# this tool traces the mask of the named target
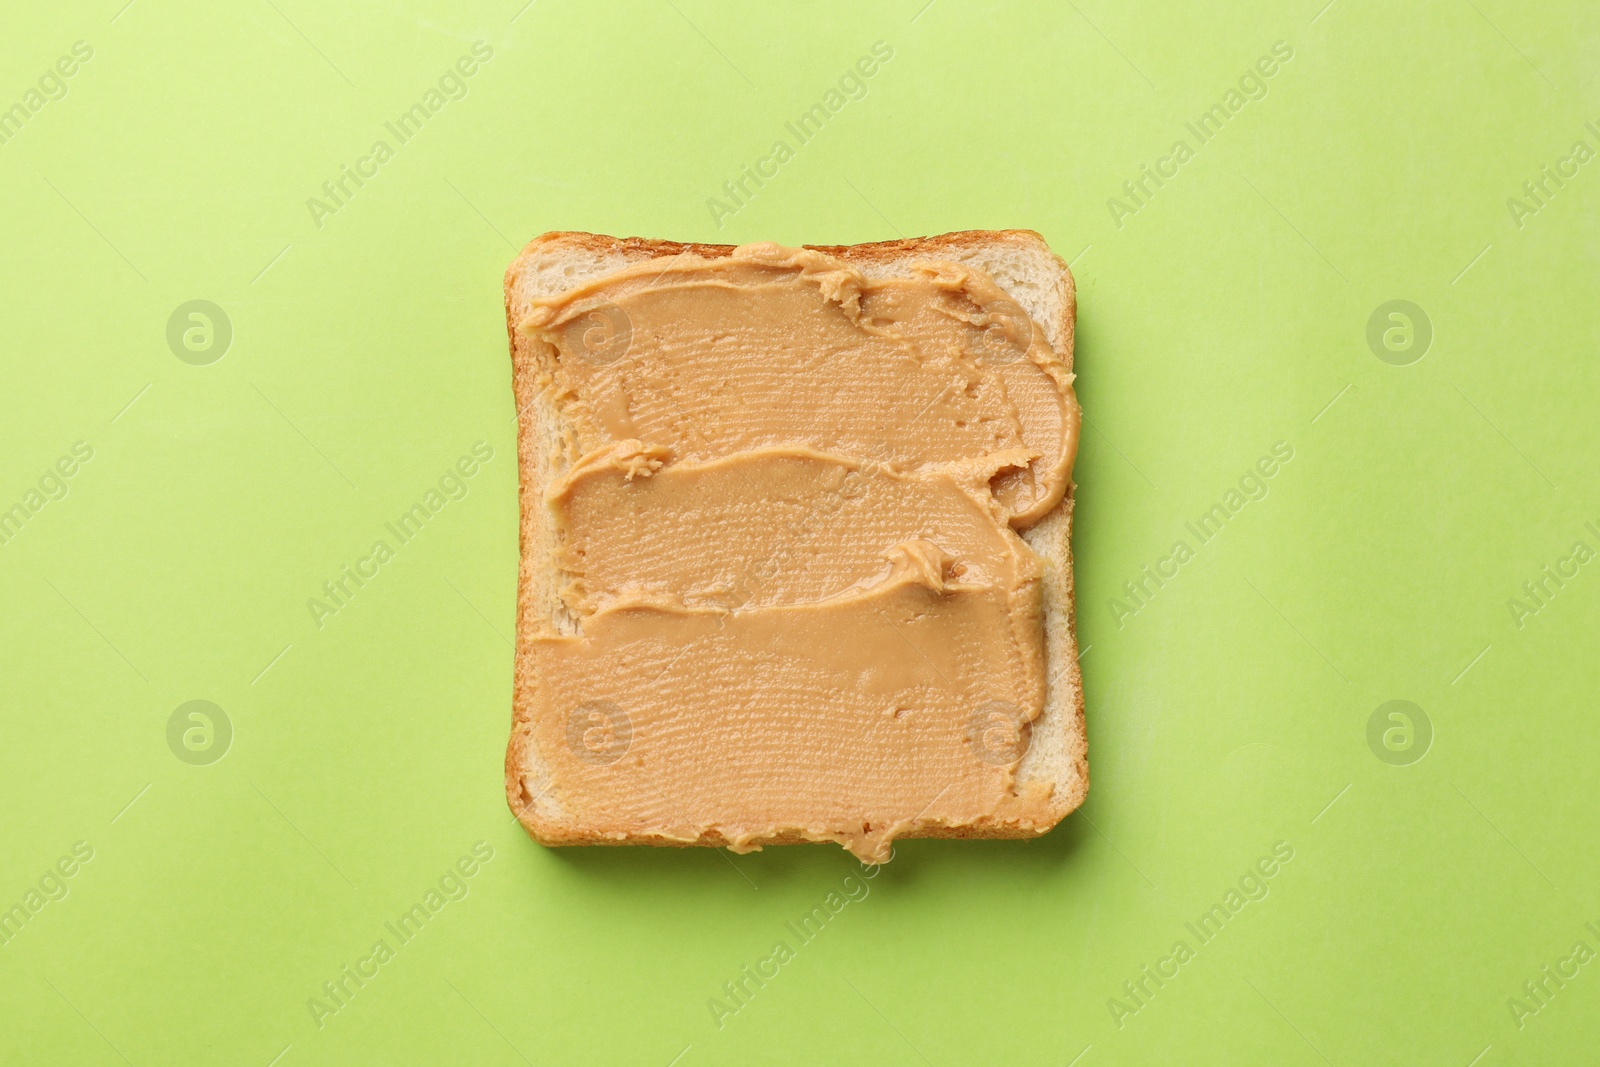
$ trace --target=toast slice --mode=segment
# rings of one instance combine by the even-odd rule
[[[1038,617],[1042,620],[1041,657],[1030,670],[1041,673],[1042,709],[1032,721],[1021,753],[1008,770],[1017,788],[1045,798],[1038,815],[1024,820],[953,817],[931,802],[915,815],[847,834],[776,820],[756,831],[733,833],[704,811],[655,826],[635,812],[613,811],[575,801],[548,749],[559,732],[540,720],[553,714],[543,699],[557,679],[541,675],[540,650],[557,640],[584,641],[585,619],[575,605],[575,575],[566,534],[550,505],[551,495],[564,492],[575,471],[593,462],[594,440],[573,425],[570,389],[565,392],[551,371],[560,354],[527,326],[542,301],[546,302],[651,260],[666,269],[736,256],[735,247],[553,231],[531,241],[505,273],[504,292],[518,422],[521,517],[513,726],[504,767],[509,806],[530,834],[543,844],[637,844],[722,846],[745,852],[765,845],[836,839],[869,863],[883,861],[895,837],[1020,838],[1044,833],[1082,803],[1088,784],[1083,696],[1077,656],[1071,550],[1072,487],[1042,515],[1012,524],[1037,568]],[[1070,391],[1076,294],[1069,269],[1034,231],[976,231],[849,246],[807,246],[871,280],[900,279],[949,264],[996,286],[1021,308],[1048,346],[1073,415],[1071,446],[1076,445],[1076,403]],[[654,446],[635,441],[621,445],[635,463]],[[844,824],[864,813],[840,812]]]

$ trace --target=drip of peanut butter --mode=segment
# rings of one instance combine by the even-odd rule
[[[544,386],[570,426],[566,460],[547,490],[565,607],[578,632],[529,635],[519,653],[533,658],[534,743],[547,765],[550,810],[578,825],[603,825],[622,835],[753,848],[775,839],[836,840],[868,863],[887,860],[894,837],[919,828],[1047,829],[1050,787],[1015,775],[1046,693],[1039,557],[1015,533],[1048,513],[1065,495],[1079,429],[1070,376],[1038,327],[982,270],[946,262],[919,263],[908,277],[873,278],[821,252],[749,245],[717,260],[687,255],[638,263],[533,306],[521,328],[543,344]]]

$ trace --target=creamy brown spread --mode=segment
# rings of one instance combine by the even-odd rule
[[[574,825],[605,825],[621,836],[724,843],[739,851],[773,839],[836,840],[867,862],[886,860],[893,837],[915,827],[1048,828],[1049,785],[1017,782],[1016,769],[1046,697],[1039,557],[1016,535],[1063,499],[1079,433],[1071,377],[1037,325],[980,269],[947,262],[919,263],[908,277],[872,278],[821,252],[749,244],[717,260],[691,256],[645,261],[536,304],[520,326],[543,345],[544,382],[568,425],[567,460],[546,491],[570,633],[550,625],[524,644],[533,661],[532,728],[557,807]]]

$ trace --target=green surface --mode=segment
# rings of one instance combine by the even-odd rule
[[[1370,0],[1128,9],[1122,5],[812,4],[762,10],[679,0],[607,8],[549,1],[347,7],[274,0],[218,5],[107,1],[8,9],[0,42],[0,107],[23,105],[0,150],[3,387],[0,391],[0,509],[20,505],[0,547],[0,906],[24,909],[0,947],[0,1059],[9,1064],[529,1063],[1584,1064],[1600,1040],[1600,788],[1596,777],[1600,545],[1600,311],[1600,13],[1591,5],[1465,0],[1408,11]],[[516,246],[550,228],[723,241],[840,242],[1010,225],[1038,229],[1075,268],[1080,306],[1079,604],[1093,785],[1086,807],[1042,841],[910,843],[870,882],[833,846],[765,851],[543,850],[513,825],[502,795],[517,546],[513,415],[499,283]],[[782,138],[791,153],[745,204],[707,205]],[[793,956],[735,1012],[723,989],[782,941]],[[307,608],[347,564],[378,572],[333,614]],[[384,526],[443,484],[437,514],[405,545]],[[786,927],[837,890],[855,894],[810,942]],[[336,1012],[312,1010],[347,965],[377,970]],[[880,40],[893,53],[853,95],[826,95]],[[439,109],[405,142],[385,128],[433,87]],[[348,164],[372,175],[325,211],[306,204]],[[841,106],[806,144],[784,124],[830,101]],[[387,927],[416,903],[438,910],[409,942]],[[1220,102],[1229,118],[1204,144],[1186,125]],[[1522,189],[1548,166],[1571,175],[1534,200]],[[1229,917],[1207,942],[1188,928],[1215,904]],[[1189,528],[1217,503],[1229,517],[1209,540]],[[1146,163],[1171,175],[1127,198]],[[473,477],[446,477],[482,441]]]

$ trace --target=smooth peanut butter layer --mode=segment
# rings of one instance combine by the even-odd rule
[[[666,447],[681,459],[715,458],[765,446],[796,444],[909,469],[1002,454],[1023,465],[996,484],[997,495],[1019,525],[1027,525],[1061,502],[1076,447],[1078,410],[1065,373],[1040,328],[981,271],[948,263],[926,263],[912,277],[872,279],[820,252],[753,244],[724,259],[649,260],[537,304],[522,325],[553,346],[550,374],[582,452],[628,438]]]
[[[753,450],[714,460],[669,462],[667,449],[626,440],[595,451],[551,487],[547,499],[556,516],[563,547],[562,565],[571,582],[563,592],[569,610],[580,617],[620,597],[733,609],[815,602],[877,580],[885,572],[887,547],[921,539],[937,547],[952,563],[954,579],[1018,591],[1038,575],[1038,559],[1008,526],[988,492],[986,470],[956,466],[907,474],[880,465],[793,447]]]
[[[1043,699],[1042,652],[1037,634],[1022,636],[1005,588],[930,585],[931,572],[917,560],[896,568],[879,584],[821,603],[727,612],[646,607],[610,609],[586,620],[582,637],[538,637],[533,651],[550,713],[536,720],[535,737],[542,750],[558,757],[552,772],[574,814],[631,832],[693,842],[713,826],[734,850],[797,826],[812,840],[838,840],[866,862],[883,862],[895,834],[923,816],[962,826],[1038,821],[1045,795],[1017,795],[1013,770]]]
[[[533,665],[524,699],[543,769],[524,794],[544,798],[546,817],[589,836],[725,844],[740,850],[778,839],[837,841],[868,862],[883,862],[896,835],[927,826],[1040,832],[1052,824],[1049,783],[1017,781],[1017,767],[1046,698],[1041,560],[1016,533],[1050,512],[1066,493],[1079,432],[1069,374],[1039,328],[982,270],[946,262],[916,263],[908,277],[873,278],[822,252],[750,245],[720,259],[688,255],[644,261],[535,304],[519,328],[536,343],[542,386],[568,434],[542,502],[566,621],[519,635],[519,653]]]

